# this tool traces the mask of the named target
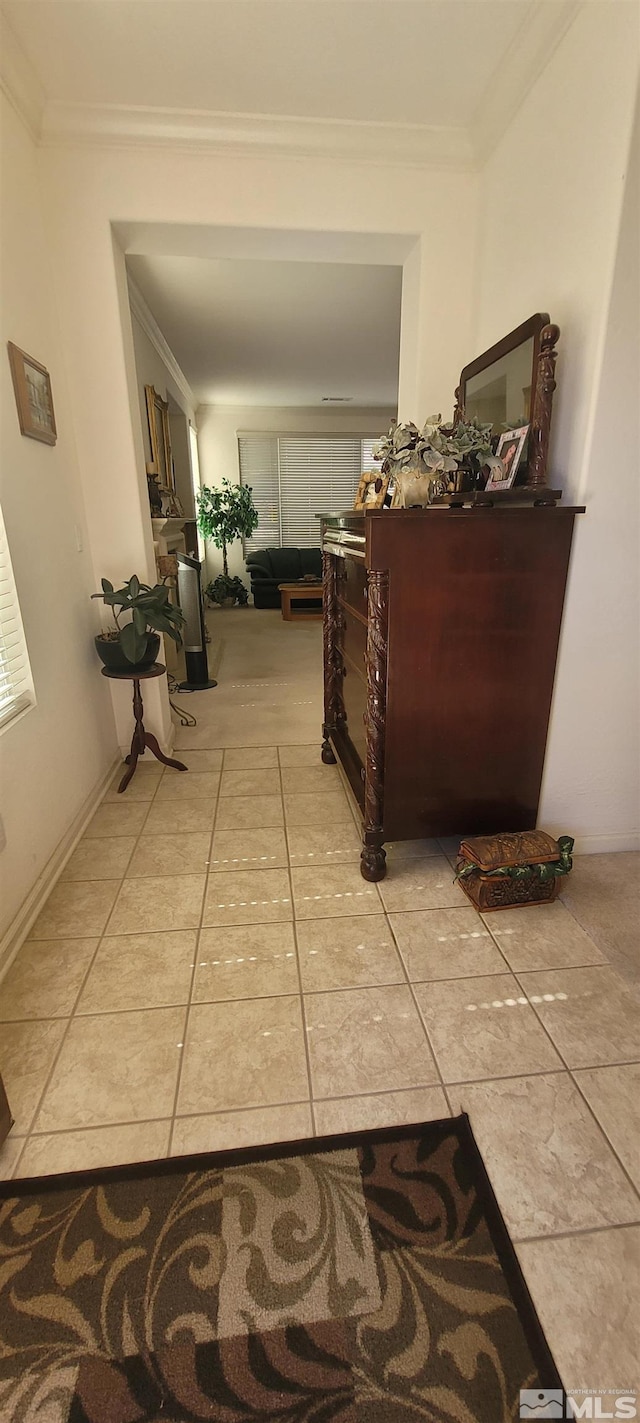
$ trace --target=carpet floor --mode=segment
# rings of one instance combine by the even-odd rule
[[[410,1423],[505,1423],[519,1417],[519,1390],[561,1386],[468,1122],[464,1115],[456,1120],[79,1174],[7,1183],[0,1189],[0,1418],[16,1423],[140,1423],[246,1423],[247,1419],[273,1423]]]

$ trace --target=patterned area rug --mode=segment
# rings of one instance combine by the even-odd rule
[[[496,1423],[519,1418],[519,1389],[562,1387],[465,1116],[439,1123],[7,1184],[0,1191],[0,1419],[18,1423],[189,1423],[201,1422],[365,1423]]]

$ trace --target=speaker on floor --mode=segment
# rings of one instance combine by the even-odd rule
[[[206,647],[201,585],[201,564],[199,560],[190,555],[178,552],[177,556],[178,566],[178,598],[185,620],[182,632],[186,666],[187,680],[179,684],[181,691],[197,691],[217,687],[217,682],[209,677]]]

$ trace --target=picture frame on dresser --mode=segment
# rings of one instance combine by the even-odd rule
[[[355,498],[354,505],[354,510],[361,510],[365,508],[383,508],[389,487],[390,475],[377,470],[364,472],[361,476]]]
[[[485,486],[486,491],[501,490],[511,488],[515,482],[530,426],[526,425],[519,428],[506,431],[500,436],[496,450],[497,457],[503,460],[505,468],[501,478],[501,472],[492,470]]]

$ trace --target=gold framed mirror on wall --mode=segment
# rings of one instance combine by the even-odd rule
[[[168,400],[164,400],[152,385],[144,385],[151,454],[151,464],[155,467],[153,472],[161,492],[175,494],[175,481],[172,458]]]

